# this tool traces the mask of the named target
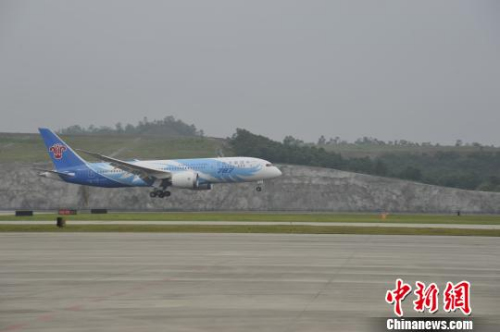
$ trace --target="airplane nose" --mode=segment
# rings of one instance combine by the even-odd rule
[[[275,172],[277,177],[281,176],[282,174],[281,170],[277,167],[275,167]]]

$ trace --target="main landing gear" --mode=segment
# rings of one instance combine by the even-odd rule
[[[169,197],[171,194],[171,192],[166,190],[157,190],[155,191],[149,193],[151,194],[149,194],[151,198],[159,197],[160,198]]]

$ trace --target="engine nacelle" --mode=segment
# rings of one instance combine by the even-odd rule
[[[181,172],[172,174],[171,183],[173,187],[183,188],[190,189],[195,189],[199,187],[198,184],[198,174],[194,172],[187,171],[185,172]]]

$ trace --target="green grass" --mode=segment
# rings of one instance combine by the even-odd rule
[[[483,236],[496,237],[500,236],[500,230],[447,229],[433,228],[413,228],[371,227],[327,226],[289,226],[285,225],[273,226],[219,225],[67,225],[63,228],[58,228],[54,225],[0,225],[0,232],[113,232],[137,232],[160,233],[274,233],[297,234],[355,234],[378,235],[425,235],[448,236]]]
[[[120,221],[124,220],[145,221],[261,221],[292,222],[341,222],[364,223],[389,223],[420,224],[460,224],[483,225],[500,225],[500,215],[463,215],[460,217],[453,215],[409,214],[389,214],[384,221],[379,214],[359,213],[330,214],[312,213],[209,213],[205,212],[199,213],[182,213],[136,213],[80,214],[72,216],[66,216],[66,220],[85,220]],[[4,215],[0,216],[0,220],[36,220],[45,221],[55,220],[56,214],[36,214],[32,217],[16,217],[12,215]]]
[[[96,152],[108,155],[119,151],[116,157],[124,159],[172,159],[210,157],[217,156],[217,151],[221,150],[230,157],[231,153],[225,146],[224,140],[215,138],[197,137],[181,137],[173,138],[153,136],[104,135],[77,135],[65,136],[61,137],[72,147]],[[0,161],[5,162],[37,162],[50,161],[42,140],[38,134],[18,134],[0,133]]]

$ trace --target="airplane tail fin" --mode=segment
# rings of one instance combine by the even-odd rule
[[[76,152],[51,130],[46,128],[39,128],[40,135],[41,135],[47,148],[47,152],[48,152],[56,169],[58,171],[76,167],[81,166],[86,166],[86,163]]]

